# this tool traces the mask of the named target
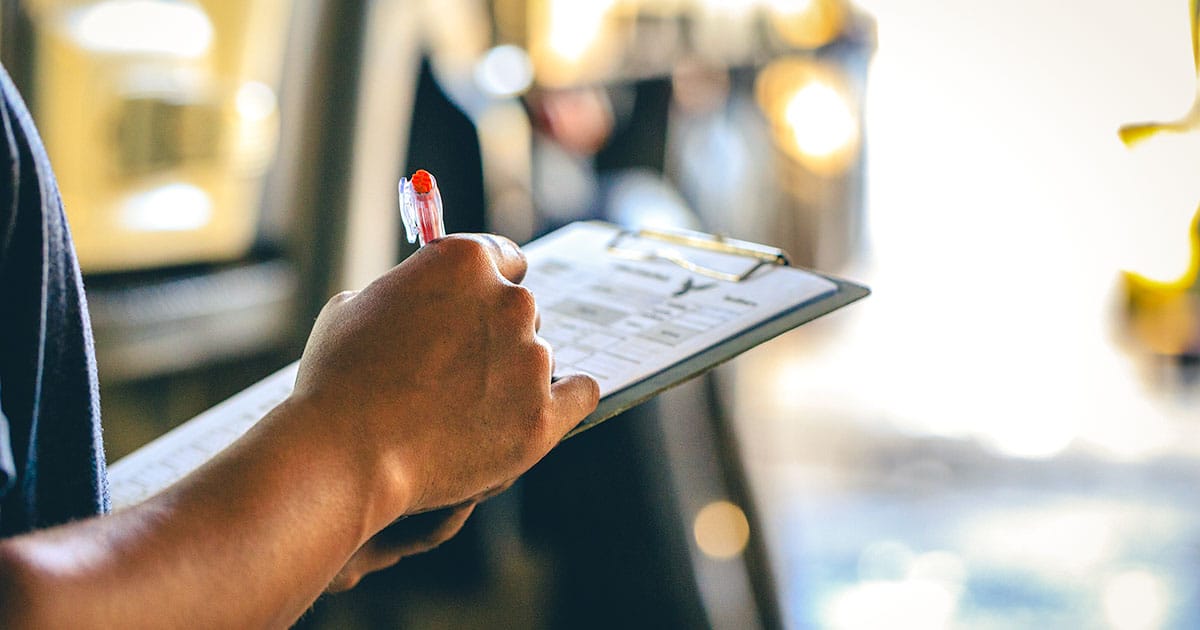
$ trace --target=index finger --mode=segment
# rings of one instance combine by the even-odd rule
[[[461,239],[472,240],[483,246],[483,249],[493,261],[501,275],[514,284],[519,284],[525,276],[527,269],[527,262],[524,254],[514,242],[503,236],[492,234],[465,234],[459,233],[444,238],[451,239]]]

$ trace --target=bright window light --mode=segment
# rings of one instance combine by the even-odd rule
[[[748,543],[750,532],[748,520],[741,508],[727,501],[717,501],[707,505],[698,512],[694,524],[694,535],[698,546],[705,555],[717,559],[729,559],[740,555]]]
[[[245,120],[254,122],[264,120],[276,111],[277,101],[275,93],[270,87],[263,83],[252,80],[241,85],[236,93],[235,102],[238,114]]]
[[[515,45],[502,45],[489,50],[476,66],[475,73],[476,82],[483,91],[496,97],[507,97],[522,93],[531,85],[533,78],[533,66],[525,50]]]
[[[213,37],[213,27],[206,13],[199,7],[191,3],[154,0],[108,0],[87,6],[76,11],[69,18],[69,32],[81,47],[97,53],[162,55],[184,58],[199,58],[209,51]]]
[[[1132,570],[1118,574],[1107,580],[1104,586],[1102,599],[1105,616],[1113,628],[1120,630],[1156,630],[1162,627],[1168,607],[1167,589],[1160,577],[1144,570]]]
[[[613,0],[552,0],[549,7],[550,22],[548,43],[551,50],[562,59],[572,61],[579,61],[591,47],[600,34],[606,16],[615,4]]]
[[[803,154],[816,158],[825,158],[844,150],[856,139],[857,125],[854,115],[845,99],[832,87],[820,81],[813,81],[801,87],[789,100],[784,111],[785,119],[792,130],[797,147]]]
[[[212,201],[205,191],[191,184],[173,183],[137,194],[127,199],[121,214],[121,222],[128,230],[152,232],[187,231],[201,228],[208,224],[212,216]]]

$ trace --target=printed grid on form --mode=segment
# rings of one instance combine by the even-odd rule
[[[583,223],[569,226],[544,239],[541,246],[527,250],[530,270],[524,284],[535,294],[543,323],[540,333],[553,347],[557,374],[580,370],[597,378],[602,396],[612,394],[783,312],[836,291],[834,283],[801,270],[770,265],[759,269],[743,282],[720,281],[696,274],[665,260],[629,260],[612,255],[606,248],[616,231],[611,226]],[[729,273],[740,273],[756,263],[742,256],[687,249],[687,259]]]
[[[605,249],[616,229],[603,224],[577,223],[566,227],[525,247],[530,267],[524,284],[535,294],[542,320],[540,333],[553,347],[557,374],[580,370],[597,378],[603,398],[783,312],[836,291],[836,286],[824,278],[788,267],[764,266],[740,284],[709,279],[662,260],[629,260],[613,256]],[[189,473],[249,430],[266,413],[290,394],[298,366],[294,363],[186,423],[109,467],[110,493],[114,509],[141,501]],[[751,263],[738,256],[688,250],[689,259],[731,273]]]

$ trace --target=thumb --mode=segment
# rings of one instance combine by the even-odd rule
[[[562,438],[596,408],[600,397],[599,386],[596,380],[588,374],[576,373],[563,376],[551,385],[551,410],[557,437]]]

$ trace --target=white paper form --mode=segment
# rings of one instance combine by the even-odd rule
[[[140,502],[182,478],[239,438],[292,392],[298,366],[296,361],[174,429],[111,465],[108,470],[110,500],[113,510]]]
[[[825,278],[792,268],[773,265],[763,266],[741,282],[718,281],[686,270],[667,260],[632,260],[613,255],[606,247],[618,231],[604,224],[575,223],[537,241],[536,246],[525,248],[530,270],[524,284],[535,294],[542,320],[541,335],[553,346],[557,376],[572,371],[586,372],[598,380],[602,397],[616,392],[797,306],[836,292],[837,286]],[[624,239],[621,248],[652,252],[670,246],[674,253],[709,268],[738,273],[752,267],[756,261],[744,257],[673,245],[654,244],[652,248]]]
[[[688,271],[667,260],[634,260],[617,257],[606,249],[618,228],[598,223],[574,223],[524,247],[530,266],[523,284],[533,291],[541,316],[540,334],[553,346],[557,375],[580,370],[598,379],[602,397],[609,396],[790,309],[835,292],[837,285],[819,276],[791,268],[772,265],[764,266],[739,283],[715,280]],[[114,509],[137,503],[183,477],[240,437],[292,392],[297,367],[294,363],[187,422],[112,465],[109,470],[110,496]],[[672,245],[676,253],[706,267],[734,273],[744,272],[756,263],[743,257]],[[653,252],[662,247],[626,239],[622,248]]]

